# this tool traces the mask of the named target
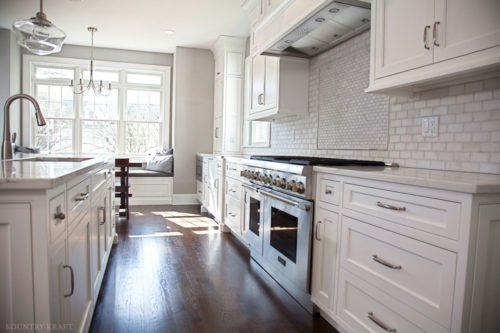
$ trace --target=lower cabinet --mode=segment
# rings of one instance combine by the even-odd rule
[[[21,323],[35,327],[50,325],[58,330],[68,330],[78,332],[84,332],[88,330],[114,237],[113,209],[112,202],[114,178],[111,172],[103,172],[102,166],[84,175],[76,176],[65,184],[44,191],[32,190],[0,191],[0,272],[0,326],[7,331],[13,331],[8,326]],[[93,172],[101,172],[97,178]]]
[[[338,228],[339,224],[339,214],[320,208],[316,212],[315,218],[313,248],[312,277],[312,285],[311,289],[312,301],[324,311],[333,316],[334,311],[334,292],[337,260],[339,248],[338,246],[339,232]]]
[[[321,310],[320,314],[343,331],[360,333],[365,332],[500,332],[499,302],[500,258],[500,193],[463,193],[442,189],[434,189],[318,172],[317,176],[313,246],[311,288],[312,301]]]
[[[70,274],[69,281],[70,287],[67,296],[69,303],[69,318],[66,318],[72,325],[73,330],[81,331],[84,330],[89,314],[93,298],[91,293],[90,268],[91,257],[90,244],[91,233],[90,214],[85,214],[82,219],[72,231],[68,232],[67,245],[67,264],[63,267],[68,269]]]

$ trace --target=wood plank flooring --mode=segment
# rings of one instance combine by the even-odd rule
[[[232,235],[219,233],[218,227],[210,218],[198,215],[199,206],[137,206],[131,208],[129,222],[117,220],[118,245],[113,248],[91,325],[90,332],[207,332],[271,332],[275,333],[290,332],[337,332],[323,318],[311,316],[290,297],[282,288],[249,257],[249,252]]]

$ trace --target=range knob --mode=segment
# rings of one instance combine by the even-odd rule
[[[293,190],[295,186],[295,182],[296,183],[294,180],[290,180],[292,181],[287,182],[286,187],[287,190]]]
[[[305,192],[305,187],[303,183],[299,181],[296,185],[296,189],[295,190],[296,192],[301,194]]]
[[[259,178],[260,181],[265,182],[266,178],[266,175],[262,174],[264,175],[260,175]]]
[[[272,180],[272,185],[277,186],[279,186],[280,179],[278,175],[277,178],[273,179]]]
[[[271,175],[267,175],[266,178],[265,182],[268,184],[273,184],[273,177]]]
[[[286,186],[287,182],[285,178],[281,178],[278,182],[278,186],[284,189],[286,188]]]

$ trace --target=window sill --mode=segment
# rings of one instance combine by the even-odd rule
[[[270,144],[249,144],[247,145],[242,145],[242,148],[270,148]]]

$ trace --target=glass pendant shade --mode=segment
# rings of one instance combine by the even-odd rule
[[[13,29],[16,35],[17,43],[32,53],[39,55],[45,55],[60,52],[64,41],[67,35],[60,29],[47,20],[45,15],[42,10],[42,0],[41,5],[40,12],[37,13],[35,17],[25,20],[17,21],[13,23]]]

